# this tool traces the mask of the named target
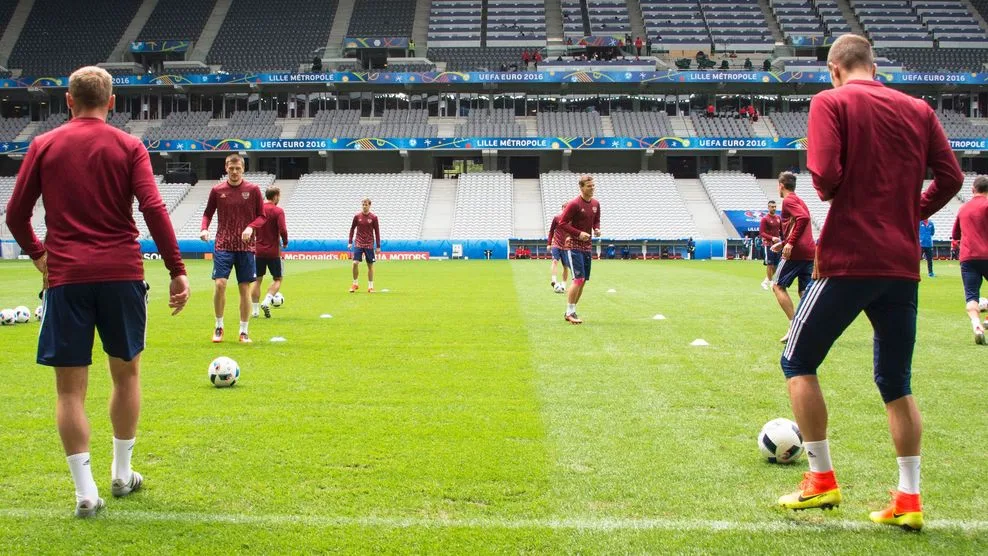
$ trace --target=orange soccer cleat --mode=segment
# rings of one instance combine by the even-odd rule
[[[894,500],[885,510],[870,512],[870,519],[876,523],[897,526],[910,531],[920,531],[924,524],[921,499],[920,494],[909,494],[897,491],[891,491]]]
[[[841,494],[833,470],[826,472],[810,472],[804,473],[804,478],[797,491],[779,498],[779,505],[786,509],[799,510],[814,508],[831,509],[839,506],[841,502]]]

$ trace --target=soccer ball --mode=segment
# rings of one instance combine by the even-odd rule
[[[565,293],[566,289],[564,285],[561,283],[556,283],[554,287],[554,292],[557,293]]]
[[[983,297],[979,299],[979,311],[984,312],[988,311],[988,298]]]
[[[43,313],[43,306],[38,306],[35,311],[34,314],[36,319],[40,321],[42,319]]]
[[[234,386],[239,378],[240,374],[240,368],[236,361],[228,357],[222,356],[213,360],[209,366],[208,371],[208,376],[211,383],[218,388]]]
[[[4,309],[0,311],[0,324],[5,326],[9,325],[13,325],[16,321],[16,316],[14,310],[10,309]]]
[[[19,306],[14,309],[15,317],[15,321],[18,323],[25,323],[29,321],[31,316],[30,310],[25,306]]]
[[[793,421],[779,417],[765,424],[758,435],[758,445],[761,453],[770,463],[790,463],[798,459],[804,450],[802,436],[797,426]]]
[[[284,296],[279,292],[272,297],[272,306],[277,307],[281,307],[284,303]]]

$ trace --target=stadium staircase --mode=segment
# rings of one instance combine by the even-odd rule
[[[644,42],[647,37],[642,14],[641,5],[639,0],[627,0],[627,6],[631,27],[631,37],[642,37]]]
[[[699,237],[705,239],[712,239],[735,238],[739,237],[736,231],[726,218],[715,209],[712,201],[698,179],[677,179],[676,184],[677,188],[689,211],[697,228]]]
[[[961,0],[961,2],[973,16],[976,21],[983,30],[988,34],[988,22],[985,18],[985,14],[983,14],[968,0]]]
[[[335,58],[342,57],[342,47],[350,22],[354,8],[355,0],[339,0],[336,13],[334,17],[333,22],[323,58]],[[324,71],[331,68],[324,67]]]
[[[430,192],[423,224],[421,239],[449,239],[452,227],[456,198],[457,184],[457,179],[433,179],[430,188]]]
[[[293,139],[298,137],[299,127],[312,123],[312,119],[287,118],[288,119],[280,119],[276,120],[276,125],[280,125],[282,130],[280,137],[282,139]]]
[[[159,0],[144,0],[137,10],[134,16],[128,26],[124,31],[117,44],[106,61],[111,62],[128,62],[132,60],[129,55],[130,49],[130,43],[136,40],[139,34],[148,21]]]
[[[21,34],[22,30],[26,23],[35,2],[35,0],[19,0],[17,5],[0,39],[0,64],[6,66],[10,56]]]
[[[429,19],[431,4],[431,0],[417,0],[413,26],[412,37],[416,45],[416,56],[427,56],[427,46]]]
[[[514,179],[513,184],[513,225],[512,238],[536,238],[545,237],[546,230],[542,226],[544,222],[540,184],[539,179]]]
[[[754,134],[758,137],[778,137],[777,133],[771,125],[767,118],[761,117],[758,121],[752,124]]]
[[[290,201],[298,186],[300,180],[278,179],[272,184],[280,188],[280,196],[279,205],[283,207]],[[289,225],[289,233],[291,232],[290,223]]]
[[[216,0],[214,7],[188,60],[195,61],[205,62],[207,56],[232,5],[232,0]]]
[[[601,126],[603,130],[603,137],[614,137],[615,135],[613,124],[610,116],[601,116]]]
[[[840,8],[842,13],[850,26],[853,33],[863,36],[867,36],[860,22],[849,4],[848,0],[837,0],[838,7]]]
[[[487,47],[487,34],[488,26],[489,4],[488,0],[482,0],[481,21],[481,28],[480,47]]]
[[[563,45],[564,37],[561,2],[560,0],[546,0],[545,4],[547,41],[547,46],[559,46]]]
[[[38,129],[43,122],[30,122],[14,139],[14,141],[19,142],[29,142],[36,133]]]
[[[182,200],[180,204],[174,209],[170,215],[171,223],[176,232],[180,231],[191,218],[201,218],[202,214],[196,214],[199,209],[205,202],[208,198],[210,190],[216,182],[215,180],[200,180],[197,185],[193,186]]]
[[[763,14],[774,39],[778,43],[784,42],[784,37],[777,19],[770,5],[768,0],[758,0],[759,6]]]
[[[688,117],[680,116],[674,116],[669,118],[673,128],[673,133],[678,137],[694,137],[698,135],[691,121]]]
[[[130,134],[136,137],[141,138],[150,126],[148,121],[131,120],[131,122],[127,124],[126,129]]]
[[[592,29],[590,22],[589,11],[587,0],[581,0],[581,10],[584,35],[587,36],[591,35]]]

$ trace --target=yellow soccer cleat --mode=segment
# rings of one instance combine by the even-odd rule
[[[833,471],[821,473],[810,472],[804,473],[804,478],[798,490],[790,494],[780,497],[778,502],[781,507],[793,510],[800,510],[816,508],[825,509],[831,509],[839,506],[842,500],[840,490],[837,484]]]
[[[920,494],[909,494],[896,491],[892,491],[893,501],[885,510],[870,512],[870,519],[876,523],[897,526],[910,531],[918,531],[922,529],[924,522]]]

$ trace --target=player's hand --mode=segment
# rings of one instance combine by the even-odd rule
[[[589,233],[584,232],[580,232],[579,239],[582,241],[586,241],[590,240],[591,237]]]
[[[347,245],[347,249],[348,251],[352,251],[353,249],[353,247],[351,243],[348,243]]]
[[[601,233],[600,229],[595,229],[594,232],[594,236],[599,238],[600,236],[601,238]]]
[[[185,306],[190,296],[190,287],[188,279],[186,275],[181,275],[172,279],[169,288],[169,308],[173,309],[172,316],[177,315]]]
[[[42,274],[43,282],[43,289],[48,290],[48,280],[47,257],[47,252],[44,252],[41,257],[33,260],[33,263],[36,269]]]
[[[282,247],[283,249],[288,247],[288,243],[286,240],[284,243],[283,241]]]
[[[248,226],[248,227],[244,229],[241,236],[243,241],[248,243],[251,239],[253,235],[254,231],[252,227]]]
[[[788,244],[783,247],[782,252],[782,258],[789,259],[790,256],[793,248],[792,244]]]
[[[203,241],[209,241],[209,231],[208,229],[206,230],[202,230],[199,237]]]

